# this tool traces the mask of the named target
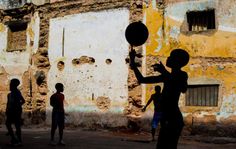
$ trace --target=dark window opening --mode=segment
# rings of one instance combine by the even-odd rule
[[[11,22],[8,22],[7,24],[9,29],[8,32],[8,38],[7,51],[9,52],[18,51],[22,51],[26,50],[27,38],[26,32],[27,26],[27,22],[21,21],[15,21]]]
[[[186,94],[186,106],[202,106],[217,107],[218,105],[219,89],[219,85],[215,84],[213,85],[189,85]]]
[[[215,9],[207,9],[209,10],[197,11],[191,11],[187,12],[187,19],[189,30],[190,31],[205,31],[211,29],[216,29],[215,18]]]

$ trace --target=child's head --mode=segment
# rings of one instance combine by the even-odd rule
[[[186,50],[180,49],[174,49],[171,53],[169,57],[167,58],[166,65],[167,66],[171,68],[175,68],[179,69],[184,66],[187,65],[188,61],[189,63],[189,56],[188,52],[184,51]]]
[[[157,85],[156,87],[155,85],[155,91],[156,93],[160,93],[161,91],[161,87]]]
[[[63,92],[64,91],[64,87],[62,83],[56,83],[55,87],[58,93],[59,92]]]
[[[11,91],[17,89],[17,88],[20,83],[21,82],[17,79],[15,78],[11,80],[10,83],[10,89]]]

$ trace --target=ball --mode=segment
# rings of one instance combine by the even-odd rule
[[[127,29],[126,27],[125,35],[126,39],[131,46],[139,46],[145,43],[148,37],[149,33],[147,28],[143,23],[139,21],[140,22],[134,22],[128,25]]]

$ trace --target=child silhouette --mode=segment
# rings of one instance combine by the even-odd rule
[[[153,65],[154,71],[157,71],[161,74],[157,76],[143,77],[138,69],[135,63],[135,58],[136,52],[132,49],[130,53],[129,52],[130,58],[130,65],[134,72],[136,77],[140,83],[156,83],[163,82],[164,86],[163,85],[162,96],[160,106],[162,114],[161,121],[161,126],[158,139],[157,148],[160,149],[176,149],[178,143],[179,137],[184,126],[183,117],[178,105],[179,99],[181,93],[185,93],[187,89],[187,81],[188,77],[187,73],[181,70],[182,67],[186,65],[189,61],[189,54],[185,50],[181,49],[174,49],[171,53],[166,62],[167,67],[171,68],[171,72],[167,71],[162,63],[157,64]]]
[[[10,92],[7,97],[6,116],[6,125],[8,132],[8,133],[11,137],[11,141],[10,144],[16,146],[22,145],[21,130],[22,119],[21,118],[22,110],[22,106],[25,102],[25,101],[21,93],[17,88],[20,83],[21,82],[17,79],[12,79],[10,82]],[[15,136],[11,125],[14,124],[16,129],[16,138]]]
[[[53,94],[50,98],[50,104],[53,108],[52,112],[52,116],[51,133],[51,140],[50,144],[52,145],[56,145],[55,141],[54,143],[54,138],[55,132],[57,128],[58,125],[59,129],[59,140],[58,144],[61,145],[65,145],[64,141],[63,140],[64,121],[65,117],[64,106],[64,94],[62,92],[64,91],[64,87],[62,83],[56,83],[55,87],[56,89],[56,93]]]
[[[161,111],[160,107],[161,93],[161,87],[159,86],[155,86],[155,93],[151,95],[151,96],[147,103],[142,110],[144,112],[145,112],[148,105],[153,101],[154,107],[154,112],[152,122],[151,126],[152,124],[151,134],[152,132],[152,141],[156,140],[155,139],[155,135],[156,129],[160,120],[162,114]]]

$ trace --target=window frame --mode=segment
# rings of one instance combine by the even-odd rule
[[[190,84],[189,86],[188,84],[188,89],[186,93],[185,94],[185,106],[188,107],[217,107],[219,106],[220,88],[220,84]],[[189,97],[193,99],[191,101],[191,99],[187,99],[189,88],[196,88],[195,92],[194,90],[191,91],[194,91],[193,96],[195,97]],[[207,90],[213,91],[211,87],[217,87],[215,92],[215,88],[214,89],[212,94],[207,94]],[[211,100],[212,96],[216,98],[216,99]],[[201,92],[202,93],[199,98],[199,92]],[[196,99],[193,98],[198,98]],[[215,94],[216,93],[216,96]]]
[[[217,28],[216,13],[216,9],[214,8],[207,8],[209,9],[199,10],[194,10],[188,11],[186,12],[187,28],[187,32],[197,33],[202,32],[204,32],[215,31]],[[211,27],[208,28],[209,23],[207,23],[211,21],[207,21],[203,19],[199,22],[203,22],[207,24],[204,25],[208,27],[205,29],[192,30],[192,28],[193,24],[191,27],[190,22],[190,18],[187,16],[192,15],[195,13],[197,13],[194,15],[199,15],[200,18],[200,15],[204,15],[203,16],[205,15],[200,13],[211,13],[212,10],[213,12],[213,16],[209,19],[214,19],[214,21],[210,20],[215,23],[211,24],[214,27],[209,28]],[[198,13],[200,14],[197,14]]]

